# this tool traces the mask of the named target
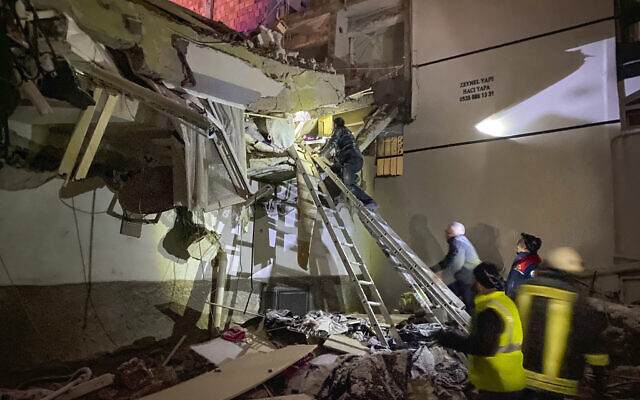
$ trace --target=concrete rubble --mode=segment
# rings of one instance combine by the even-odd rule
[[[84,364],[101,373],[113,373],[116,377],[108,386],[95,389],[91,398],[103,400],[119,400],[139,398],[163,391],[180,383],[190,385],[194,377],[199,377],[234,360],[241,363],[249,355],[267,354],[279,348],[283,350],[304,344],[321,344],[329,338],[347,337],[360,343],[365,352],[351,355],[349,350],[335,350],[331,347],[320,346],[303,358],[292,360],[288,367],[265,383],[238,389],[237,399],[249,399],[264,391],[270,396],[304,394],[317,399],[403,399],[413,391],[432,394],[431,398],[464,399],[467,380],[465,367],[451,352],[435,345],[429,337],[414,338],[403,345],[386,349],[370,339],[374,336],[367,320],[360,317],[315,311],[303,316],[295,316],[286,310],[272,310],[264,317],[256,317],[243,324],[244,328],[234,327],[214,340],[191,346],[205,339],[204,332],[191,337],[184,342],[174,338],[159,342],[149,341],[125,348],[96,359],[73,362],[68,366]],[[206,359],[209,354],[219,361],[214,364]],[[37,390],[38,384],[34,381],[31,391]],[[408,326],[406,321],[398,326]],[[33,400],[42,398],[34,395]]]

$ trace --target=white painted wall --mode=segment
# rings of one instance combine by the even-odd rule
[[[50,285],[85,282],[73,213],[72,209],[64,205],[57,195],[63,181],[56,179],[36,189],[12,192],[0,191],[0,254],[14,284],[27,285]],[[141,239],[120,235],[120,220],[105,214],[113,193],[104,188],[97,190],[94,225],[92,281],[96,282],[130,280],[135,281],[166,281],[174,279],[174,262],[176,279],[194,279],[200,265],[196,259],[186,262],[175,260],[164,251],[161,243],[169,228],[173,226],[173,213],[163,216],[160,224],[143,226]],[[75,197],[80,235],[85,260],[88,264],[90,224],[91,192]],[[10,284],[6,271],[0,271],[0,285]],[[70,199],[65,199],[66,204],[71,204]]]
[[[529,40],[521,39],[608,17],[613,14],[611,2],[597,0],[581,1],[457,1],[413,0],[413,65],[473,53],[413,69],[413,104],[415,121],[405,127],[405,151],[427,148],[429,150],[404,154],[404,176],[375,179],[375,196],[381,206],[380,212],[425,261],[432,264],[439,261],[447,251],[444,231],[449,221],[458,220],[466,224],[468,233],[483,259],[509,267],[515,253],[515,243],[521,231],[536,234],[543,239],[542,252],[560,245],[575,246],[583,255],[587,265],[608,266],[613,262],[614,246],[613,186],[610,141],[619,128],[617,123],[587,127],[579,127],[618,119],[615,67],[614,24],[609,20]],[[493,95],[461,103],[461,82],[493,76],[488,89]],[[546,134],[516,139],[504,139],[459,145],[463,143],[549,130]],[[378,280],[390,281],[395,275],[384,268],[383,257],[377,257]],[[402,289],[400,282],[384,292],[388,301],[393,302]],[[475,52],[493,46],[500,46],[491,50]]]
[[[36,189],[19,191],[0,191],[0,255],[7,271],[0,267],[0,285],[53,285],[85,282],[73,211],[57,196],[63,181],[56,179]],[[167,253],[161,243],[174,222],[175,214],[168,211],[157,225],[143,225],[141,239],[120,235],[120,221],[105,213],[113,195],[107,188],[97,190],[94,226],[92,274],[92,282],[127,281],[170,281],[176,279],[192,280],[211,277],[211,266],[208,260],[204,263],[193,257],[187,261],[178,259]],[[346,275],[329,236],[320,220],[316,223],[310,258],[310,267],[305,270],[297,265],[297,210],[295,205],[285,211],[272,208],[268,212],[258,211],[254,273],[255,279],[267,282],[272,277]],[[231,208],[223,210],[214,225],[216,231],[222,234],[222,242],[229,256],[228,273],[233,276],[251,272],[253,229],[253,219],[249,220],[245,230],[230,223]],[[91,193],[85,193],[74,198],[85,264],[88,264],[90,227]],[[348,213],[344,208],[343,217],[350,221]],[[71,199],[64,199],[65,203],[71,205]],[[349,230],[355,229],[350,222]]]

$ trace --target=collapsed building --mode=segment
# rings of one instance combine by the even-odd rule
[[[637,390],[638,365],[628,354],[636,353],[637,303],[637,228],[626,215],[637,215],[629,182],[637,177],[634,71],[624,67],[637,36],[618,35],[618,59],[612,56],[616,38],[612,4],[592,0],[575,14],[573,1],[542,27],[508,25],[482,39],[474,29],[490,30],[496,14],[517,15],[519,6],[542,18],[553,8],[549,0],[532,7],[521,2],[506,11],[402,0],[203,2],[156,0],[3,0],[2,165],[0,171],[2,242],[2,378],[3,396],[137,398],[157,393],[156,398],[177,398],[220,386],[219,398],[268,398],[276,394],[322,398],[465,398],[470,393],[463,358],[434,344],[430,334],[445,320],[464,329],[471,319],[428,267],[444,254],[435,232],[453,219],[466,220],[481,257],[502,266],[512,253],[512,234],[521,230],[541,231],[547,247],[569,243],[579,248],[591,266],[581,279],[611,318],[607,335],[618,348],[611,386],[622,396]],[[360,185],[381,202],[380,217],[373,217],[347,198],[346,208],[317,196],[344,191],[328,177],[330,169],[311,155],[332,135],[334,117],[342,117],[366,159]],[[36,377],[62,375],[74,384],[43,387]],[[253,363],[259,366],[244,383],[232,380]],[[458,18],[471,27],[455,42]],[[364,268],[351,268],[348,247]],[[512,65],[496,65],[494,60],[512,58]],[[383,377],[383,390],[376,386],[375,377]],[[570,140],[559,133],[577,131]],[[618,105],[617,84],[624,94]]]

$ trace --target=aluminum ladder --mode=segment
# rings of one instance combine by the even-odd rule
[[[395,264],[397,269],[411,286],[420,305],[428,311],[433,311],[433,308],[442,308],[446,313],[462,330],[467,331],[471,321],[471,316],[464,310],[464,304],[444,283],[413,251],[378,214],[369,210],[353,195],[351,191],[333,172],[325,161],[319,157],[314,155],[312,159],[322,172],[326,173],[333,182],[356,209],[363,224],[374,238],[387,257]],[[310,153],[308,145],[305,150]],[[434,314],[434,319],[439,322],[438,320]]]
[[[389,313],[371,276],[353,240],[346,229],[344,222],[335,206],[334,202],[321,179],[315,174],[311,175],[301,160],[296,150],[293,146],[289,149],[289,153],[296,163],[296,167],[301,173],[318,211],[335,246],[340,258],[356,289],[357,294],[377,338],[383,346],[388,347],[389,345],[379,322],[373,309],[374,307],[378,309],[384,320],[389,326],[389,336],[398,343],[402,342]],[[318,191],[314,187],[312,179],[316,179],[318,184]],[[356,272],[354,266],[358,268],[362,276],[360,278]],[[321,195],[326,200],[324,205],[321,200]]]

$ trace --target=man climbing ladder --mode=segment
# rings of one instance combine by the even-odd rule
[[[358,181],[357,173],[363,168],[363,159],[362,154],[357,145],[355,137],[351,131],[346,127],[344,119],[338,117],[334,119],[334,128],[331,137],[322,149],[320,150],[319,155],[327,158],[330,153],[335,150],[334,160],[331,168],[333,172],[337,174],[356,197],[368,210],[376,210],[379,205],[357,185]]]

